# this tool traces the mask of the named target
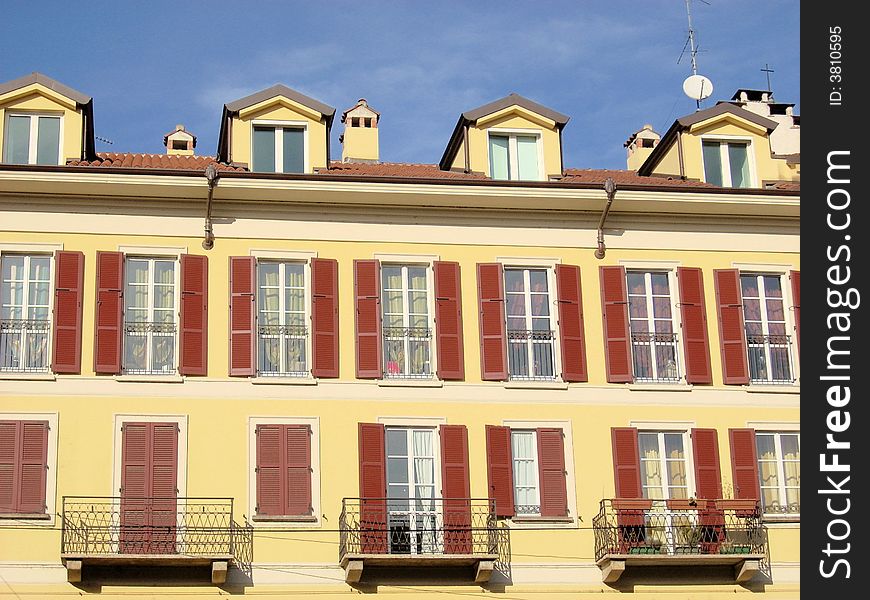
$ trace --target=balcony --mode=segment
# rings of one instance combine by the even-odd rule
[[[340,537],[340,564],[345,570],[345,580],[350,583],[359,582],[365,567],[385,567],[396,569],[427,567],[466,567],[476,583],[488,582],[497,563],[501,563],[509,547],[507,527],[496,522],[494,501],[490,499],[426,499],[344,498],[342,504],[342,510],[339,521]]]
[[[297,378],[310,376],[307,359],[308,335],[307,327],[300,325],[259,325],[258,330],[258,352],[257,375],[261,377],[280,377]]]
[[[124,373],[128,375],[166,375],[176,373],[176,359],[175,354],[177,325],[171,322],[124,321]]]
[[[789,335],[747,335],[748,359],[751,383],[763,385],[790,385],[794,383],[795,379],[792,367],[792,347]]]
[[[50,320],[16,319],[5,319],[0,322],[0,372],[7,373],[44,373],[48,371],[49,365],[48,348],[51,325]]]
[[[555,355],[554,351],[555,333],[551,330],[507,330],[508,345],[509,377],[511,381],[555,381]]]
[[[384,379],[398,379],[427,380],[432,378],[431,361],[431,330],[427,328],[409,327],[411,328],[392,327],[383,329]]]
[[[677,335],[673,333],[658,333],[636,332],[631,334],[632,350],[634,365],[634,381],[641,383],[679,383],[681,378],[679,367]]]
[[[610,583],[616,582],[628,567],[663,566],[697,568],[701,567],[728,566],[733,568],[734,581],[741,583],[748,581],[758,572],[769,573],[769,564],[766,528],[762,525],[758,504],[753,500],[662,500],[640,499],[606,499],[601,501],[599,513],[593,520],[596,562],[601,569],[603,582]]]
[[[233,498],[154,498],[78,497],[64,496],[63,501],[61,548],[61,559],[67,569],[69,582],[81,582],[83,567],[103,565],[130,566],[211,566],[212,583],[225,583],[228,568],[233,565],[250,576],[253,548],[253,528],[248,524],[239,524],[233,520]]]

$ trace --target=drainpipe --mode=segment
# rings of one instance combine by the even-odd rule
[[[603,227],[608,214],[614,199],[616,191],[616,186],[614,180],[608,176],[604,184],[604,188],[607,195],[607,202],[598,224],[597,235],[597,248],[594,255],[597,259],[603,259],[605,255],[606,247],[605,248]]]
[[[217,186],[219,175],[216,167],[214,163],[207,165],[204,173],[208,186],[208,193],[204,231],[204,239],[201,246],[206,250],[211,250],[214,246],[215,238],[213,231],[211,216],[211,212],[214,188]]]

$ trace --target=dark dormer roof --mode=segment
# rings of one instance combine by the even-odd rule
[[[741,100],[741,93],[746,92],[748,101],[762,101],[763,95],[767,93],[768,98],[772,98],[772,91],[768,90],[763,90],[744,88],[739,88],[732,97],[731,100]]]

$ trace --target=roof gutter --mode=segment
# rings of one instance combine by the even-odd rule
[[[594,255],[597,259],[604,259],[606,251],[604,239],[603,227],[615,197],[616,189],[616,185],[613,179],[608,177],[604,184],[604,188],[607,195],[607,202],[599,221],[597,232],[597,248]]]
[[[213,226],[211,216],[214,190],[218,183],[219,175],[216,165],[212,163],[207,166],[204,172],[207,181],[208,191],[204,230],[204,238],[202,244],[203,249],[210,250],[214,247],[215,239],[213,231]]]

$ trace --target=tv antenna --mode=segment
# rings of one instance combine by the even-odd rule
[[[95,140],[98,141],[111,145],[113,144],[113,141],[95,134]]]
[[[697,56],[699,49],[696,43],[695,32],[692,21],[691,6],[691,0],[685,0],[688,23],[688,37],[677,63],[679,64],[689,47],[692,73],[684,82],[683,87],[684,93],[689,97],[696,101],[696,108],[700,111],[700,101],[707,98],[712,95],[713,89],[713,85],[710,79],[702,75],[698,75],[697,62]],[[705,0],[699,0],[708,5],[710,4]]]

